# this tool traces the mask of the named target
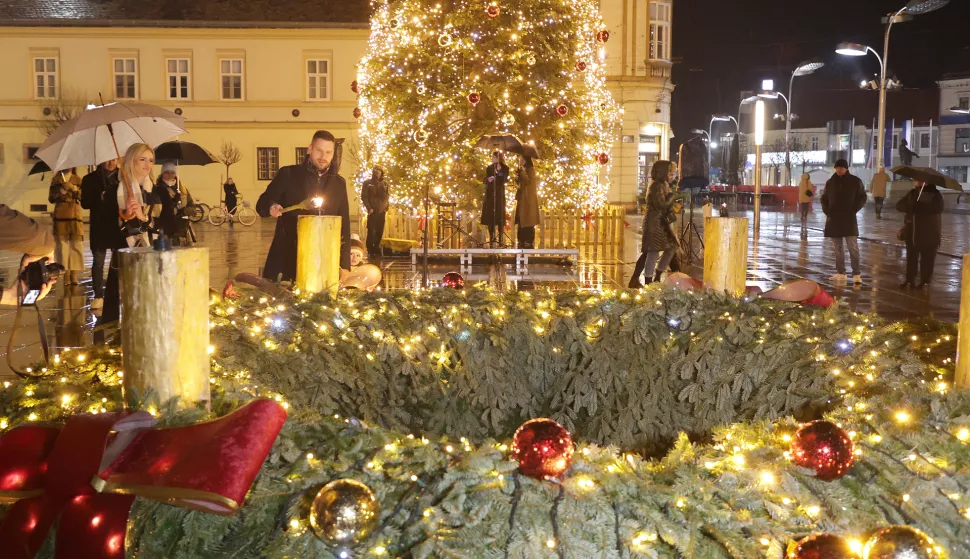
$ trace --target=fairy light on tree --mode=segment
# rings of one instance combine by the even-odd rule
[[[359,95],[362,167],[356,183],[359,189],[375,165],[382,167],[391,186],[391,203],[415,213],[422,212],[425,186],[429,184],[437,199],[456,202],[465,211],[480,207],[481,183],[489,157],[488,150],[473,147],[484,134],[511,133],[536,147],[541,157],[537,162],[539,197],[547,208],[595,209],[605,204],[609,185],[609,154],[622,112],[607,88],[604,44],[608,38],[596,1],[528,0],[512,5],[465,0],[441,3],[426,0],[395,0],[374,3],[369,44],[352,87]]]

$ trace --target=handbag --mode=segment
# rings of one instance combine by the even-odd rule
[[[913,237],[912,230],[913,226],[912,215],[907,213],[903,225],[898,231],[896,236],[898,241],[905,241]]]

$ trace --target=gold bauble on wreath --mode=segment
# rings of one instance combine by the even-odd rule
[[[349,479],[343,479],[330,482],[320,489],[312,502],[309,520],[314,533],[321,539],[331,545],[356,545],[368,537],[378,525],[380,516],[380,505],[373,493],[366,485],[358,481]]]

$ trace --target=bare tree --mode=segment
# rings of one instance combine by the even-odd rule
[[[60,93],[57,99],[50,100],[46,108],[49,112],[40,123],[39,127],[46,137],[56,130],[65,122],[77,117],[86,109],[88,102],[84,94],[76,90],[68,88],[63,88]]]
[[[227,170],[226,177],[228,180],[231,165],[239,162],[242,158],[240,150],[231,142],[224,141],[221,143],[220,154],[217,158],[221,163],[225,165]]]

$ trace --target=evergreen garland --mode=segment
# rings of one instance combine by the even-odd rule
[[[358,557],[599,557],[780,558],[795,539],[823,530],[860,541],[888,524],[911,524],[927,532],[952,557],[970,556],[969,392],[948,387],[954,344],[952,326],[887,323],[838,308],[826,311],[782,303],[648,289],[642,292],[497,293],[474,289],[351,295],[337,304],[320,298],[294,303],[252,299],[213,308],[215,352],[212,415],[223,415],[255,396],[274,396],[289,403],[290,417],[239,514],[221,517],[137,499],[128,532],[130,557],[337,557],[308,527],[307,506],[318,488],[332,479],[350,477],[369,485],[383,506],[381,529],[352,553]],[[55,421],[73,413],[120,409],[119,356],[107,350],[94,355],[62,354],[49,380],[12,382],[0,394],[0,429],[26,421]],[[520,420],[547,414],[567,424],[579,446],[562,485],[519,476],[504,441]],[[822,413],[851,432],[860,454],[850,474],[834,482],[820,482],[784,457],[797,422]],[[207,413],[156,405],[148,394],[143,402],[167,425],[199,422]],[[652,460],[632,450],[665,451],[664,456]]]

